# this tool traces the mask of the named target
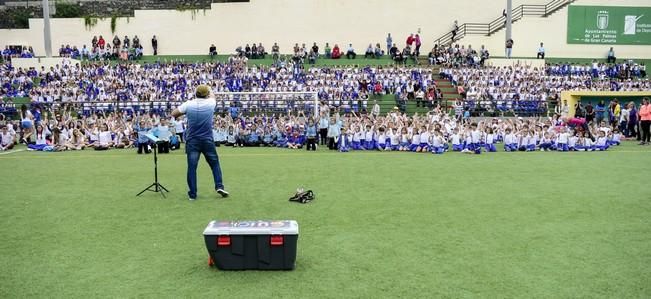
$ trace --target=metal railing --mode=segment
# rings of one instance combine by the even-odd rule
[[[442,46],[443,45],[448,45],[468,35],[484,35],[488,36],[504,28],[506,24],[506,17],[503,15],[489,23],[465,23],[459,26],[456,35],[451,31],[443,35],[435,40],[435,44]],[[531,16],[546,17],[558,10],[566,6],[575,1],[576,0],[553,0],[545,5],[520,5],[512,10],[512,22],[516,22],[526,16]]]

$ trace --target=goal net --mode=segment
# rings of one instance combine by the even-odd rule
[[[296,114],[301,110],[306,116],[313,115],[318,115],[319,107],[318,95],[317,92],[218,92],[214,94],[217,103],[215,113],[229,114],[232,107],[237,107],[237,112],[245,115],[270,114]],[[100,102],[77,102],[55,103],[52,108],[59,109],[68,109],[77,111],[78,114],[86,116],[97,113],[108,113],[116,111],[123,111],[128,114],[149,113],[154,113],[160,115],[167,115],[176,107],[180,106],[184,101],[159,99],[152,101],[122,101]]]
[[[295,114],[301,111],[306,115],[318,115],[319,107],[318,95],[317,92],[219,92],[214,93],[217,103],[216,112],[221,113],[229,113],[232,107],[237,107],[238,111],[244,114],[260,114],[264,113],[287,114],[291,113]]]

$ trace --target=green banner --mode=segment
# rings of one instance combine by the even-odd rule
[[[651,7],[623,7],[601,6],[568,6],[568,21],[567,40],[568,44],[609,44],[632,45],[651,45]]]

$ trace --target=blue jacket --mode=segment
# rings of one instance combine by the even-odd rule
[[[309,137],[316,137],[317,135],[317,129],[316,125],[308,125],[306,129],[306,136]]]

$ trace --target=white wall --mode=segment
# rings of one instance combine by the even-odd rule
[[[273,42],[278,42],[282,52],[288,53],[296,42],[305,43],[309,46],[315,41],[322,48],[326,41],[344,48],[351,41],[359,53],[370,43],[380,42],[384,48],[386,32],[391,32],[396,43],[402,44],[409,33],[415,33],[420,28],[424,52],[433,45],[433,40],[449,30],[453,21],[487,23],[501,15],[503,7],[495,4],[505,1],[465,0],[448,1],[416,0],[401,1],[389,0],[351,1],[347,0],[253,0],[248,3],[214,3],[211,9],[203,11],[150,10],[136,11],[134,17],[117,19],[116,34],[120,36],[137,34],[145,47],[145,54],[151,54],[150,40],[152,35],[158,35],[160,54],[206,54],[209,44],[214,43],[220,53],[232,53],[237,46],[261,41],[269,51]],[[604,57],[609,45],[570,45],[566,44],[567,12],[566,7],[547,18],[527,17],[515,23],[513,28],[514,56],[535,56],[539,41],[544,41],[549,57]],[[93,35],[103,35],[109,42],[114,35],[110,31],[110,18],[106,18],[89,30],[85,28],[83,19],[52,19],[53,50],[55,54],[61,44],[81,45],[90,43]],[[0,47],[16,44],[32,45],[38,55],[43,55],[43,19],[30,19],[30,29],[0,29]],[[469,36],[460,41],[464,44],[472,44],[476,49],[484,43],[493,55],[503,56],[504,31],[489,36]],[[619,46],[615,47],[617,57],[651,58],[651,46]],[[651,0],[632,0],[620,1],[598,0],[578,0],[574,5],[604,5],[651,6]],[[550,0],[514,0],[514,7],[523,4],[544,4]]]
[[[215,43],[220,53],[232,53],[237,46],[253,42],[262,42],[269,51],[273,42],[278,42],[282,52],[288,53],[295,42],[310,44],[316,41],[322,49],[325,42],[337,43],[342,47],[351,41],[359,53],[369,44],[380,42],[384,48],[386,32],[391,32],[397,44],[403,44],[408,34],[420,29],[425,49],[433,45],[433,40],[450,29],[455,18],[461,22],[490,22],[501,15],[504,1],[468,0],[445,1],[423,0],[370,0],[366,1],[334,0],[252,0],[248,3],[215,3],[211,10],[192,12],[149,10],[137,11],[131,19],[121,18],[117,19],[116,34],[120,36],[138,34],[145,47],[145,54],[151,54],[150,39],[154,33],[158,37],[160,54],[206,54],[211,43]],[[110,18],[106,18],[89,30],[85,29],[83,19],[52,19],[52,33],[53,49],[55,53],[61,44],[81,45],[90,43],[93,35],[103,35],[106,40],[112,39],[110,28]],[[20,44],[33,46],[38,56],[43,54],[43,19],[30,19],[30,28],[17,30],[0,29],[0,46]],[[515,6],[522,4],[543,4],[551,0],[513,0]]]
[[[605,58],[610,45],[589,45],[567,44],[567,28],[568,8],[563,8],[547,18],[533,17],[526,17],[513,24],[512,37],[514,41],[513,56],[520,57],[535,57],[540,42],[544,42],[547,57],[578,58]],[[485,45],[491,54],[495,56],[505,56],[504,49],[505,34],[503,30],[489,37],[483,36],[469,36],[461,40],[461,44],[470,44],[474,47]],[[651,46],[613,45],[617,58],[642,58],[647,59],[651,58]],[[573,5],[631,6],[651,6],[651,0],[632,0],[620,1],[598,0],[577,0]]]

